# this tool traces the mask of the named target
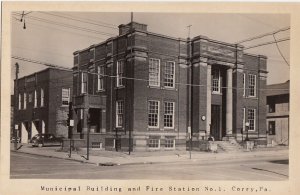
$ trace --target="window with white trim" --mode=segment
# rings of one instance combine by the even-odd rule
[[[148,147],[151,148],[160,148],[160,139],[156,138],[149,138],[148,143]]]
[[[123,83],[124,69],[124,60],[120,60],[118,61],[117,62],[117,73],[116,77],[117,75],[116,79],[117,83],[117,87],[121,87],[125,85]]]
[[[165,142],[165,148],[175,148],[175,139],[170,137],[166,137]]]
[[[174,88],[175,86],[175,62],[171,61],[169,61],[165,63],[164,78],[164,86],[167,88]]]
[[[18,97],[18,108],[20,111],[22,107],[21,102],[22,104],[21,98],[21,94],[19,94]]]
[[[256,109],[248,109],[248,115],[249,129],[247,130],[251,131],[255,131],[255,127],[256,123],[255,125],[256,115]]]
[[[70,101],[70,88],[62,88],[62,105],[64,106],[68,106]]]
[[[174,128],[174,102],[164,102],[164,127],[167,128]]]
[[[44,91],[41,87],[41,92],[40,96],[41,94],[41,99],[40,106],[43,107],[44,105]]]
[[[249,74],[249,87],[248,85],[249,89],[249,97],[256,97],[256,75],[252,74]]]
[[[161,60],[157,59],[150,58],[149,61],[149,86],[156,86],[156,87],[160,86],[160,61]]]
[[[28,96],[28,102],[31,103],[32,101],[32,93],[29,93]]]
[[[98,91],[102,90],[100,91],[104,90],[104,82],[105,70],[105,66],[98,66],[97,73],[97,87],[98,85],[97,89]]]
[[[215,93],[220,93],[220,69],[213,68],[212,71],[212,92]]]
[[[38,107],[37,106],[37,93],[35,89],[34,94],[34,108]]]
[[[83,94],[87,92],[87,73],[86,72],[82,72],[81,75],[81,93]]]
[[[246,75],[244,72],[243,77],[243,97],[247,96],[246,95]]]
[[[116,127],[123,127],[124,117],[124,101],[120,100],[116,102]]]
[[[23,97],[24,97],[23,101],[24,99],[23,104],[23,109],[26,109],[27,105],[27,97],[25,92]]]
[[[151,100],[149,100],[148,103],[148,125],[149,127],[158,128],[159,126],[159,101]]]

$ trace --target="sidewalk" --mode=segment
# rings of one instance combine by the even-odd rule
[[[250,152],[218,153],[201,152],[197,151],[192,151],[192,158],[190,160],[189,151],[165,151],[143,152],[132,152],[130,156],[128,153],[122,152],[99,150],[90,150],[89,160],[85,160],[86,154],[85,148],[78,152],[72,151],[71,159],[68,152],[60,151],[60,147],[42,147],[44,148],[33,147],[30,145],[25,144],[18,150],[14,151],[12,146],[11,148],[12,152],[32,154],[42,156],[51,157],[93,164],[100,166],[126,165],[135,164],[144,164],[165,163],[188,162],[192,161],[195,162],[199,161],[200,162],[215,160],[221,160],[240,159],[254,157],[268,157],[285,156],[288,158],[288,148],[271,148],[268,150],[264,149],[262,150],[258,149]]]

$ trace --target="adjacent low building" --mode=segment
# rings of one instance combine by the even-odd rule
[[[14,81],[15,89],[16,93],[14,106],[14,123],[18,128],[18,136],[21,137],[21,143],[27,143],[35,134],[42,133],[51,133],[60,137],[68,137],[67,117],[69,107],[69,103],[71,100],[73,78],[72,77],[72,71],[53,68],[47,68],[47,69],[37,72]]]
[[[268,145],[272,146],[277,145],[289,145],[289,86],[290,82],[288,81],[284,83],[275,84],[267,86],[266,99],[267,97],[267,117],[268,137]]]
[[[74,52],[73,85],[74,124],[73,137],[86,143],[88,132],[91,147],[104,147],[109,150],[117,149],[128,150],[129,145],[133,150],[155,150],[186,149],[186,143],[187,135],[191,132],[194,141],[206,140],[209,136],[213,136],[215,140],[228,140],[233,139],[241,142],[247,135],[258,144],[266,144],[266,100],[265,91],[267,72],[267,60],[266,56],[245,53],[241,45],[225,43],[200,36],[189,39],[176,38],[147,31],[147,25],[133,22],[128,24],[119,26],[119,35],[79,51]],[[249,121],[249,127],[244,126]]]

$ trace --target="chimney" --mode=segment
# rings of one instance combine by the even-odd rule
[[[123,35],[129,32],[130,26],[131,26],[131,22],[127,24],[126,25],[122,24],[118,26],[119,28],[119,35]],[[132,22],[132,27],[134,30],[147,31],[147,26],[148,25],[139,23],[135,22]]]

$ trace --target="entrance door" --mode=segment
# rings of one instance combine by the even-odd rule
[[[220,105],[212,105],[211,108],[211,134],[214,138],[216,140],[221,140],[221,135],[220,126],[221,122],[220,117]]]

